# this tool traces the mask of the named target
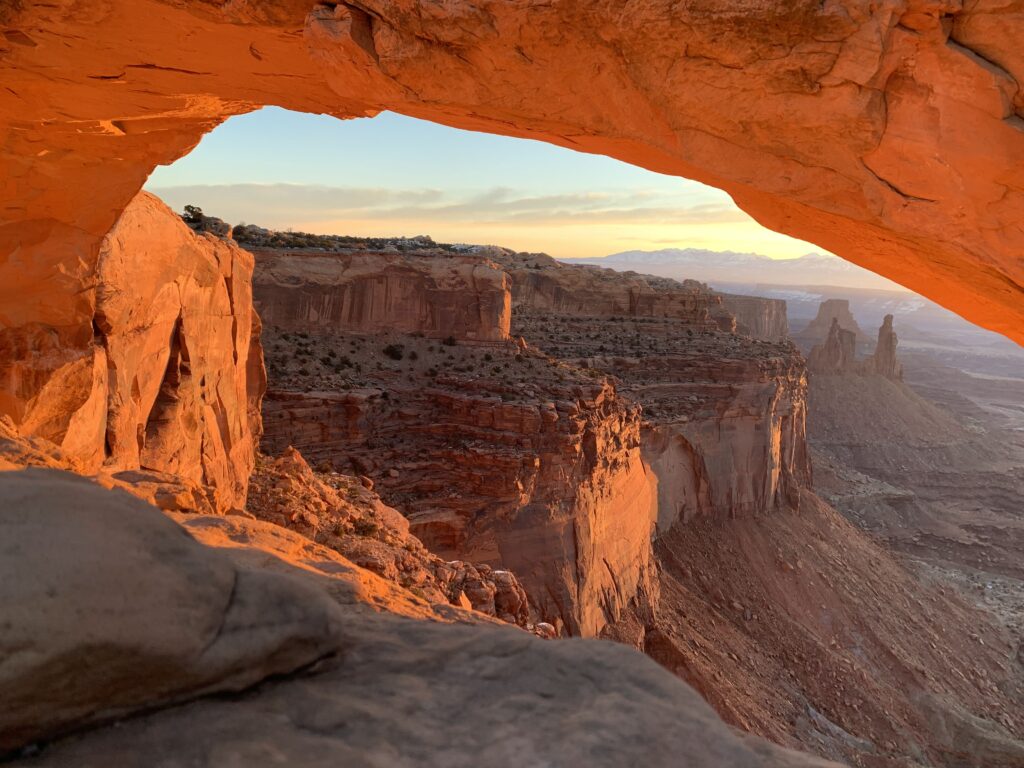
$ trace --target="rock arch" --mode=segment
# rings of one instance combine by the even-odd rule
[[[14,415],[69,365],[80,365],[92,345],[97,257],[102,239],[156,165],[172,162],[226,117],[267,105],[350,118],[388,109],[450,125],[548,141],[719,186],[765,226],[814,242],[904,284],[983,325],[1024,343],[1024,97],[1018,83],[1024,69],[1024,4],[1019,0],[600,0],[360,0],[346,3],[300,0],[0,0],[0,414]],[[27,374],[26,356],[42,354],[48,364]]]

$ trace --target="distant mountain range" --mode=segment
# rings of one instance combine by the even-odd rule
[[[745,283],[796,286],[830,286],[884,290],[906,290],[895,283],[835,256],[812,252],[794,259],[775,259],[759,254],[728,251],[712,251],[692,248],[678,249],[673,248],[653,251],[626,251],[600,258],[564,259],[568,262],[593,264],[621,271],[634,271],[678,279],[696,279],[713,285]]]

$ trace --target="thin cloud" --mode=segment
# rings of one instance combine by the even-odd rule
[[[339,187],[292,184],[226,184],[165,187],[151,190],[177,209],[187,204],[199,204],[207,213],[235,223],[243,221],[279,228],[298,225],[304,221],[381,221],[400,227],[403,222],[442,222],[450,224],[492,224],[518,227],[593,224],[667,225],[682,224],[722,224],[748,222],[749,218],[730,203],[702,200],[686,194],[673,195],[641,190],[599,190],[573,193],[536,195],[501,185],[481,190],[446,191],[430,188]]]

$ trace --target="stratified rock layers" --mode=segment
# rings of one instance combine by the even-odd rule
[[[615,619],[640,588],[649,588],[652,536],[656,506],[653,479],[641,459],[638,411],[600,382],[574,394],[568,387],[557,401],[505,402],[499,391],[456,376],[405,383],[381,381],[380,388],[340,393],[270,391],[264,403],[265,450],[274,454],[293,444],[313,459],[346,462],[374,477],[381,492],[409,516],[412,532],[441,557],[478,562],[510,569],[519,577],[542,618],[575,634],[595,635],[606,622]]]
[[[256,299],[264,323],[285,330],[327,329],[336,332],[378,333],[393,331],[480,341],[501,341],[507,339],[511,313],[508,278],[497,266],[482,259],[439,253],[429,258],[408,258],[398,253],[319,253],[260,250],[257,258]]]
[[[850,309],[849,300],[845,299],[826,299],[820,303],[816,317],[804,328],[795,335],[805,340],[809,344],[817,343],[825,339],[828,335],[834,322],[855,335],[855,342],[866,341],[868,337],[860,328]]]
[[[808,370],[815,374],[852,376],[879,375],[894,381],[902,380],[902,367],[897,358],[896,351],[898,339],[893,327],[894,319],[892,314],[886,315],[880,327],[875,352],[860,361],[856,356],[857,333],[842,326],[840,320],[833,315],[828,333],[823,342],[814,346],[808,356]],[[819,312],[819,318],[824,312],[825,302]]]

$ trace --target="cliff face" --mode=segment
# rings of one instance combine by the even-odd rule
[[[879,329],[877,343],[875,352],[865,363],[867,370],[892,380],[902,380],[902,367],[897,359],[896,350],[898,343],[898,338],[893,328],[893,315],[889,314],[884,317],[883,324]]]
[[[724,308],[736,317],[738,332],[756,339],[771,341],[783,341],[789,337],[789,329],[786,300],[728,294],[721,294]]]
[[[252,256],[232,243],[212,236],[194,234],[157,199],[143,192],[130,204],[102,244],[92,293],[82,299],[92,304],[91,338],[80,354],[61,347],[57,337],[39,329],[19,362],[7,356],[11,385],[8,402],[21,435],[42,437],[59,445],[88,472],[142,469],[168,473],[204,489],[213,507],[223,510],[244,505],[247,481],[254,461],[254,433],[260,426],[256,410],[266,383],[258,354],[252,354],[254,317],[251,295]],[[47,382],[39,389],[40,376]]]
[[[507,340],[510,317],[510,296],[507,276],[493,264],[484,260],[441,253],[421,253],[416,256],[379,252],[318,253],[256,249],[255,298],[264,323],[282,330],[305,331],[316,329],[361,333],[395,331],[482,341]]]
[[[273,455],[294,444],[315,464],[331,461],[338,469],[370,475],[384,499],[409,517],[411,532],[442,557],[483,563],[516,572],[542,619],[574,634],[594,635],[642,589],[649,591],[655,500],[653,483],[641,459],[639,411],[605,382],[513,344],[478,346],[461,343],[450,345],[417,336],[390,334],[377,338],[354,338],[331,334],[316,336],[310,342],[318,357],[290,358],[291,345],[268,333],[267,352],[273,387],[264,402],[264,449]],[[391,357],[381,353],[385,347],[400,351]],[[332,360],[345,361],[340,371]]]
[[[808,356],[808,367],[810,371],[830,374],[835,373],[851,372],[857,369],[856,350],[856,332],[841,327],[837,318],[833,317],[827,334],[823,343],[814,346]]]
[[[735,335],[697,331],[675,320],[628,320],[597,322],[592,318],[525,313],[514,318],[513,330],[552,355],[618,378],[622,392],[643,406],[642,453],[658,482],[658,531],[700,515],[729,517],[765,514],[780,507],[798,504],[797,488],[810,486],[810,471],[805,441],[806,375],[803,360],[791,343],[770,344]]]
[[[613,5],[558,2],[531,9],[531,24],[523,23],[522,9],[501,0],[437,5],[414,0],[316,4],[302,0],[216,4],[195,0],[110,0],[96,7],[62,1],[5,3],[0,47],[2,132],[0,214],[0,303],[5,309],[4,349],[20,356],[38,334],[48,335],[59,352],[79,360],[89,345],[91,314],[87,293],[101,241],[155,166],[182,156],[223,119],[267,104],[342,117],[372,114],[387,109],[464,128],[544,140],[719,186],[761,223],[823,247],[893,279],[986,326],[1021,340],[1024,233],[1014,226],[1024,211],[1022,104],[1021,14],[1014,2],[927,3],[916,0],[762,3],[734,0],[667,8],[647,0],[623,17]],[[32,396],[51,378],[41,375],[33,384]]]
[[[505,269],[511,278],[513,303],[516,309],[556,314],[602,317],[626,317],[675,318],[694,328],[734,327],[734,321],[722,308],[721,298],[702,283],[690,280],[682,282],[653,276],[619,272],[589,265],[571,265],[560,262],[544,254],[515,253],[504,249],[477,248],[477,255],[489,258]]]

